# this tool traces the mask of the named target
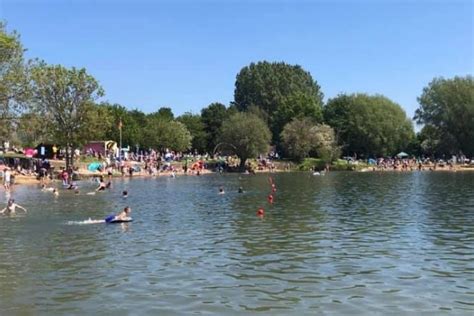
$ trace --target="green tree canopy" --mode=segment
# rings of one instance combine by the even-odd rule
[[[244,170],[247,159],[255,157],[260,154],[264,154],[268,151],[271,138],[271,134],[266,124],[257,116],[253,114],[240,112],[232,115],[230,118],[223,122],[220,133],[219,142],[228,147],[230,151],[231,151],[240,158],[240,169]]]
[[[200,153],[205,153],[207,149],[207,144],[208,136],[205,130],[205,126],[202,120],[200,115],[187,112],[177,118],[177,121],[183,123],[190,132],[192,137],[192,149],[193,149]]]
[[[241,70],[237,76],[235,85],[234,102],[238,110],[243,111],[247,111],[253,107],[257,107],[267,114],[260,117],[268,117],[268,123],[272,131],[274,141],[278,141],[281,132],[285,124],[296,118],[309,117],[318,122],[322,120],[322,114],[323,94],[320,87],[310,74],[298,65],[289,65],[282,62],[278,63],[265,62],[252,63]]]
[[[9,138],[15,126],[14,124],[15,120],[24,108],[29,100],[30,94],[28,82],[29,79],[28,74],[29,65],[24,62],[23,55],[24,50],[20,41],[20,37],[16,32],[8,33],[6,30],[5,24],[0,22],[0,140]]]
[[[301,119],[295,119],[291,122],[286,124],[281,134],[282,144],[287,154],[292,158],[299,160],[301,160],[307,157],[312,153],[328,161],[331,161],[339,156],[339,148],[336,141],[334,131],[330,126],[317,124],[311,118],[303,118]]]
[[[122,131],[122,145],[125,147],[129,146],[134,148],[138,143],[140,147],[146,147],[144,133],[144,129],[146,122],[146,115],[141,111],[136,109],[130,110],[123,106],[118,104],[112,104],[104,102],[99,104],[97,107],[102,109],[103,116],[104,118],[103,123],[99,128],[103,130],[103,137],[96,139],[99,140],[115,140],[118,144],[120,137],[120,131],[119,127],[121,121]]]
[[[155,117],[166,121],[170,121],[174,120],[174,115],[171,108],[167,107],[160,107],[158,111],[151,113],[146,116],[151,117]]]
[[[53,140],[59,145],[65,148],[74,148],[90,140],[95,136],[91,132],[91,124],[95,123],[95,107],[94,100],[103,95],[103,91],[96,80],[87,73],[85,69],[78,69],[74,68],[68,69],[61,66],[52,66],[41,63],[32,68],[32,90],[37,113],[40,113],[52,134]],[[73,161],[67,152],[66,159],[67,166],[73,163]]]
[[[211,104],[205,108],[201,109],[201,118],[204,125],[204,129],[208,137],[207,142],[207,151],[212,152],[217,144],[217,137],[218,139],[220,129],[224,120],[226,120],[231,114],[235,112],[235,108],[228,108],[224,105],[216,102]]]
[[[191,148],[192,136],[183,123],[176,121],[169,121],[153,116],[148,118],[145,132],[145,136],[147,139],[147,144],[152,148],[156,148],[160,150],[168,149],[176,151],[185,151]]]
[[[425,145],[429,147],[432,152],[446,154],[456,154],[463,153],[469,156],[474,156],[474,79],[471,75],[464,77],[455,77],[452,79],[436,78],[431,81],[428,86],[423,89],[423,94],[417,99],[421,106],[416,110],[415,117],[418,124],[424,124],[427,129],[424,134],[425,136]]]
[[[381,156],[394,155],[398,152],[406,149],[409,145],[414,137],[412,122],[407,118],[406,114],[400,105],[381,95],[370,96],[366,94],[354,94],[350,95],[342,94],[334,98],[329,100],[324,109],[324,116],[326,121],[336,132],[339,141],[343,148],[343,152],[347,155],[351,155],[356,154],[360,156]]]

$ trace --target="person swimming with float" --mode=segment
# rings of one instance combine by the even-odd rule
[[[99,185],[95,191],[97,192],[101,191],[105,191],[105,190],[107,187],[106,183],[105,183],[102,178],[99,183]]]
[[[22,209],[26,214],[27,212],[27,210],[23,207],[17,204],[16,204],[14,199],[9,199],[7,205],[4,209],[0,211],[0,214],[11,215],[16,213],[16,208]]]
[[[219,193],[217,194],[223,195],[221,194],[225,194],[224,188],[222,187],[219,188]]]
[[[128,206],[127,205],[119,214],[115,215],[111,215],[105,218],[105,222],[108,223],[127,222],[132,221],[132,218],[130,216],[131,212],[131,208]]]

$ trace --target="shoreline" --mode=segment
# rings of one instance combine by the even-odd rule
[[[432,170],[427,169],[419,170],[417,169],[411,170],[369,168],[365,168],[358,170],[334,170],[329,172],[357,172],[361,173],[372,172],[378,172],[382,173],[387,172],[391,173],[396,172],[402,173],[423,172],[450,172],[454,173],[461,172],[474,172],[474,168],[470,167],[461,167],[452,169],[446,168],[439,168]],[[117,174],[112,175],[112,179],[129,178],[150,178],[171,177],[173,173],[167,172],[159,173],[155,175],[144,174],[140,172],[133,174],[133,176]],[[14,185],[39,185],[42,183],[35,176],[19,175],[15,175]],[[108,176],[106,173],[94,173],[86,171],[82,171],[78,173],[79,177],[79,181],[102,176],[107,180]],[[312,171],[288,170],[283,170],[277,169],[272,171],[266,170],[256,170],[255,174],[268,174],[292,172],[299,173],[307,173],[312,174]],[[189,173],[185,174],[179,172],[175,173],[175,177],[208,175],[211,174],[217,174],[218,172],[207,170],[202,170],[199,175],[195,173]],[[46,183],[62,182],[60,179],[55,178],[53,179],[48,179],[44,182]],[[230,174],[244,174],[237,172],[223,172]]]

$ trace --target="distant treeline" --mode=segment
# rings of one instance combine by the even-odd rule
[[[454,154],[474,155],[474,81],[471,75],[449,79],[435,78],[420,92],[419,105],[414,120],[423,126],[420,132],[415,134],[412,122],[400,105],[381,95],[368,95],[363,93],[341,94],[324,102],[321,88],[311,74],[300,66],[263,61],[243,67],[236,77],[234,101],[227,105],[216,102],[204,107],[200,113],[187,113],[176,117],[170,107],[157,108],[156,112],[147,114],[137,109],[131,110],[122,105],[96,101],[105,94],[98,82],[83,69],[69,68],[58,65],[49,65],[39,60],[24,60],[24,49],[17,33],[7,31],[4,24],[0,24],[0,138],[22,146],[31,146],[43,142],[55,143],[65,147],[76,147],[92,140],[118,140],[121,128],[123,146],[197,152],[201,153],[219,151],[236,154],[244,161],[266,151],[273,144],[282,156],[298,160],[308,157],[321,157],[330,161],[342,155],[365,157],[392,156],[401,151],[416,155],[436,156]]]

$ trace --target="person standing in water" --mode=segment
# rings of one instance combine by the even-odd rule
[[[7,166],[4,171],[4,177],[3,175],[4,181],[4,187],[6,191],[9,191],[10,189],[11,177],[11,173],[9,168]]]
[[[7,205],[4,209],[0,211],[0,214],[11,215],[16,213],[16,208],[22,209],[26,214],[27,212],[27,210],[23,207],[17,204],[16,204],[14,199],[9,199]]]

